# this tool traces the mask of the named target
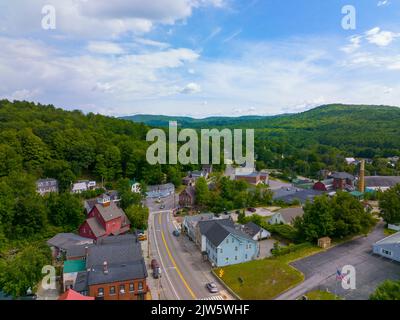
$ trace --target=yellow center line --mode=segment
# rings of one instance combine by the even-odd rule
[[[168,255],[177,272],[183,283],[189,292],[193,299],[196,299],[196,297],[194,293],[186,281],[176,263],[170,251],[165,238],[164,233],[161,228],[161,214],[159,214],[159,221],[162,239],[166,249]]]

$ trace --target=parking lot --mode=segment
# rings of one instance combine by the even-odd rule
[[[383,230],[383,223],[380,223],[376,229],[367,237],[361,237],[357,239],[337,246],[329,250],[292,263],[292,266],[304,273],[306,280],[297,287],[281,295],[278,299],[295,299],[309,291],[317,289],[324,290],[328,290],[348,300],[366,300],[375,290],[378,285],[387,279],[400,279],[400,263],[395,262],[372,254],[372,244],[385,237]],[[345,290],[342,288],[340,280],[337,280],[336,275],[337,269],[341,270],[345,265],[351,265],[355,267],[356,273],[356,289]]]

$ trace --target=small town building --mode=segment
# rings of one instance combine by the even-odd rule
[[[47,241],[47,243],[50,247],[52,252],[52,256],[59,259],[63,256],[67,254],[69,250],[73,250],[70,248],[80,247],[84,248],[86,246],[93,244],[93,240],[71,233],[59,233],[52,238]]]
[[[130,222],[122,209],[117,206],[106,194],[96,199],[98,200],[88,215],[88,217],[84,223],[80,226],[79,231],[80,236],[97,240],[97,239],[111,235],[120,235],[130,231]]]
[[[64,271],[79,271],[73,276],[74,280],[73,283],[68,282],[68,287],[85,296],[91,296],[98,300],[144,300],[149,290],[146,280],[148,276],[140,243],[134,235],[128,234],[122,236],[118,236],[101,239],[94,245],[89,247],[86,259],[79,262],[67,262],[67,267],[64,263]],[[66,278],[70,277],[68,272]],[[82,271],[83,264],[85,267]]]
[[[276,212],[268,219],[268,223],[271,224],[292,224],[294,220],[296,217],[300,217],[304,215],[304,211],[302,207],[295,207],[291,208],[288,208],[282,209]]]
[[[354,176],[345,172],[336,172],[332,174],[333,182],[333,189],[336,190],[345,190],[352,191],[354,190],[354,186],[355,178]]]
[[[63,283],[63,291],[66,291],[75,287],[75,283],[79,272],[81,272],[85,271],[86,267],[86,261],[82,259],[83,260],[68,260],[64,261],[63,270],[63,275],[62,279]]]
[[[206,252],[206,239],[205,235],[212,226],[216,223],[224,225],[231,227],[234,227],[235,225],[233,221],[230,217],[223,218],[219,218],[213,217],[212,219],[208,220],[204,220],[198,221],[198,222],[195,226],[195,234],[194,241],[200,248],[202,253]]]
[[[82,180],[81,180],[72,185],[72,193],[78,193],[78,194],[83,192],[96,189],[96,181]]]
[[[311,189],[304,189],[292,187],[283,187],[281,188],[273,191],[273,200],[282,201],[286,203],[293,203],[293,201],[298,201],[302,204],[304,204],[308,201],[313,202],[314,198],[325,193],[324,191],[315,190]]]
[[[271,233],[263,228],[259,226],[253,222],[249,222],[243,226],[242,230],[246,233],[254,240],[258,241],[269,238],[271,237]]]
[[[333,179],[326,179],[317,182],[313,185],[313,189],[316,190],[321,191],[328,192],[332,190],[333,190]]]
[[[268,184],[269,180],[269,176],[268,173],[264,172],[260,173],[262,172],[253,171],[255,172],[247,173],[239,173],[235,175],[235,180],[240,180],[248,182],[248,183],[253,185],[257,185],[261,183],[266,184]]]
[[[47,178],[49,179],[40,179],[36,181],[36,192],[43,196],[49,193],[57,193],[59,192],[59,188],[58,181],[55,179],[51,179]]]
[[[318,239],[318,247],[325,249],[329,248],[331,245],[331,238],[327,237],[323,237],[323,238]]]
[[[195,191],[195,187],[191,186],[187,186],[179,195],[179,203],[180,207],[191,207],[195,205],[196,195]]]
[[[393,187],[397,184],[400,184],[400,176],[368,176],[366,177],[365,178],[365,183],[366,191],[385,191]]]
[[[240,229],[233,228],[216,222],[205,234],[206,244],[206,252],[208,259],[214,267],[219,267],[241,263],[253,260],[257,258],[259,254],[259,246],[258,242],[254,240],[247,234]]]
[[[195,231],[196,226],[199,221],[211,220],[215,218],[215,215],[212,213],[202,213],[204,214],[200,214],[191,216],[185,216],[182,223],[182,232],[186,234],[192,241],[194,241],[196,236],[196,229]]]
[[[380,255],[386,258],[400,262],[400,232],[398,232],[385,238],[377,242],[373,245],[373,253]]]
[[[360,162],[359,161],[352,157],[349,157],[345,158],[345,161],[347,165],[356,165]]]
[[[110,191],[106,193],[102,195],[101,195],[97,198],[90,199],[84,200],[84,205],[86,213],[87,214],[91,213],[90,212],[96,204],[97,202],[98,204],[98,199],[102,197],[109,197],[111,201],[112,201],[117,204],[121,201],[121,199],[117,191]]]
[[[166,183],[168,184],[157,185],[149,186],[148,185],[146,194],[148,198],[164,198],[174,194],[175,192],[175,188],[174,184],[170,183]]]

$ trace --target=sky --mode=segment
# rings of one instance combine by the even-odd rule
[[[185,115],[199,118],[209,116],[270,115],[305,111],[318,105],[335,103],[389,105],[400,106],[400,0],[137,0],[0,0],[0,98],[34,101],[71,110],[77,109],[114,116],[142,114]],[[351,5],[354,11],[347,11],[346,5]]]

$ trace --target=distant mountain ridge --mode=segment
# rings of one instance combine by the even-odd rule
[[[325,124],[337,122],[341,118],[353,117],[359,121],[386,121],[390,122],[400,118],[400,108],[392,106],[362,105],[331,104],[329,105],[323,105],[307,111],[299,113],[284,114],[272,116],[250,116],[228,117],[209,117],[201,119],[181,116],[147,115],[138,115],[122,117],[122,119],[144,124],[155,127],[167,127],[170,121],[177,121],[180,127],[186,127],[194,128],[207,127],[229,127],[252,128],[259,129],[267,127],[293,127],[294,122],[299,129],[299,122],[304,121],[303,127],[318,127],[320,122]]]

